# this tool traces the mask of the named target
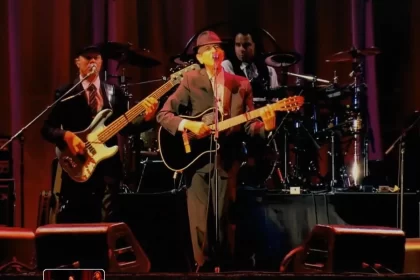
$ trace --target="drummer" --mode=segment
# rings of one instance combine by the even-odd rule
[[[228,60],[222,61],[222,66],[226,72],[246,77],[251,83],[253,89],[254,97],[259,97],[259,92],[278,87],[278,79],[277,74],[274,68],[265,64],[264,58],[262,56],[262,45],[258,44],[263,40],[258,40],[258,32],[254,31],[255,28],[243,27],[237,29],[234,33],[234,46],[235,56]]]

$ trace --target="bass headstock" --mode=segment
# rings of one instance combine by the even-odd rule
[[[175,84],[180,83],[183,78],[184,74],[190,71],[197,70],[201,69],[199,64],[191,64],[187,66],[183,65],[179,65],[174,68],[171,68],[170,71],[174,73],[170,75],[170,77],[171,81]]]

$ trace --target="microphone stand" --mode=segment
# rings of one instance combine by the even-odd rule
[[[398,183],[400,190],[400,199],[399,204],[400,202],[399,223],[399,227],[402,231],[403,227],[403,207],[404,197],[403,199],[404,193],[404,168],[405,146],[405,139],[406,135],[420,120],[420,114],[411,125],[406,129],[404,129],[400,136],[396,139],[390,147],[386,150],[385,155],[387,155],[395,148],[396,144],[400,143],[399,144],[399,174]],[[397,226],[398,224],[398,215],[397,217]],[[419,204],[420,206],[420,201]]]
[[[24,132],[34,123],[50,109],[60,102],[71,92],[79,85],[93,74],[97,72],[93,69],[92,71],[88,73],[85,77],[78,82],[71,88],[54,102],[50,105],[45,108],[45,109],[26,125],[8,140],[4,145],[0,147],[0,150],[4,149],[8,145],[16,139],[19,138],[20,148],[20,200],[21,206],[20,204],[21,214],[21,227],[24,228]]]
[[[215,168],[214,173],[215,181],[214,179],[215,199],[214,207],[215,217],[215,229],[216,233],[215,240],[215,273],[220,273],[220,243],[219,226],[220,228],[219,221],[219,182],[218,159],[218,150],[217,148],[219,144],[218,142],[219,138],[219,98],[217,89],[218,61],[218,55],[214,53],[213,57],[214,61],[214,96],[215,94],[214,101],[215,99],[214,116],[214,143],[216,148],[214,157],[215,161]]]

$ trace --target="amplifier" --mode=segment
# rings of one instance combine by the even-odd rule
[[[0,179],[0,226],[14,226],[14,218],[15,198],[15,185],[13,179]]]
[[[12,146],[13,145],[9,144],[7,146],[0,150],[0,179],[9,179],[13,178],[13,171],[12,166],[13,168],[12,157]],[[11,137],[0,136],[0,147],[2,147],[10,138]]]

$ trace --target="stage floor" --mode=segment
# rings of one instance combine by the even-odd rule
[[[375,274],[291,274],[266,272],[236,272],[222,273],[224,272],[216,274],[214,273],[190,273],[186,274],[180,273],[157,273],[135,274],[107,274],[105,278],[107,280],[137,280],[158,279],[162,280],[169,279],[173,280],[175,279],[190,280],[195,279],[199,280],[216,279],[230,279],[234,280],[247,279],[247,280],[254,279],[280,279],[284,280],[293,279],[295,280],[300,279],[326,279],[333,280],[338,279],[342,280],[347,279],[359,280],[370,279],[420,279],[420,274],[381,275]],[[42,280],[42,274],[0,274],[0,279],[5,280]]]

